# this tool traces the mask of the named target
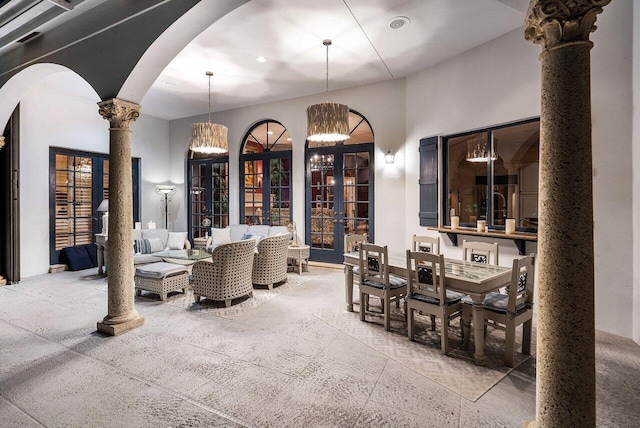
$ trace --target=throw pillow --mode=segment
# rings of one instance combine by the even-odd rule
[[[212,244],[214,246],[230,243],[232,242],[231,237],[231,229],[229,228],[215,229],[217,228],[211,228],[211,232]]]
[[[149,241],[148,239],[136,239],[138,240],[134,240],[134,252],[137,254],[150,254],[151,252],[150,248]]]
[[[159,238],[152,238],[147,241],[149,241],[150,251],[152,253],[159,252],[164,250],[164,246],[163,241]]]
[[[244,240],[253,238],[253,235],[251,234],[244,234],[241,239]]]
[[[169,235],[167,243],[167,247],[171,250],[183,249],[185,241],[187,237],[187,232],[169,232]]]

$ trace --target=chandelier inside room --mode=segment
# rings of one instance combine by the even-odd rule
[[[497,157],[495,153],[495,148],[489,153],[488,145],[486,139],[483,135],[482,137],[475,137],[467,141],[467,150],[466,161],[474,163],[486,163],[491,160],[491,161],[495,161]]]

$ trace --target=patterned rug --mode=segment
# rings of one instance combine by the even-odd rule
[[[475,365],[472,350],[463,350],[460,335],[459,319],[452,320],[449,331],[449,356],[442,355],[440,348],[440,327],[439,320],[435,331],[430,331],[430,321],[428,316],[416,315],[416,342],[408,341],[407,329],[402,310],[392,306],[391,332],[384,331],[383,314],[368,312],[364,323],[359,320],[359,306],[355,305],[355,312],[348,312],[344,308],[326,309],[313,314],[343,332],[403,365],[472,401],[477,400],[514,369],[504,366],[504,332],[489,327],[485,343],[486,367]],[[517,352],[515,359],[516,367],[530,357]],[[521,329],[517,329],[517,340],[521,341]],[[516,349],[521,350],[517,344]]]
[[[297,287],[312,279],[310,276],[301,276],[297,274],[288,274],[288,278],[286,282],[274,285],[273,290],[268,290],[267,286],[254,286],[253,295],[253,299],[246,296],[233,300],[231,307],[225,308],[225,301],[215,301],[201,297],[200,303],[195,303],[193,292],[190,288],[185,295],[180,292],[169,293],[165,304],[182,308],[193,311],[199,311],[216,316],[233,319],[238,318],[242,316],[249,311]],[[160,300],[159,295],[143,291],[143,295],[135,298],[137,299],[150,300]]]

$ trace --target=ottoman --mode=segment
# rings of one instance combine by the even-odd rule
[[[138,267],[135,272],[134,279],[136,292],[139,297],[143,289],[160,295],[161,301],[165,300],[168,292],[181,290],[186,294],[186,289],[189,285],[189,276],[185,266],[181,265],[163,262],[156,262]]]

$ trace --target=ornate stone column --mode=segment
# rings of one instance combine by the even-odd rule
[[[5,138],[4,136],[0,136],[0,149],[2,149],[4,147],[5,143]]]
[[[542,65],[540,167],[539,195],[538,266],[539,274],[537,339],[536,420],[528,426],[547,427],[595,427],[595,405],[594,256],[590,76],[590,33],[594,31],[597,16],[611,0],[532,0],[526,22],[525,38],[544,47],[540,59]]]
[[[117,99],[112,99],[98,103],[100,116],[110,121],[109,191],[109,215],[107,252],[109,262],[108,273],[108,315],[97,324],[98,331],[111,335],[116,335],[140,326],[144,323],[144,318],[138,314],[134,307],[133,221],[132,174],[131,151],[130,124],[139,117],[140,105]]]

